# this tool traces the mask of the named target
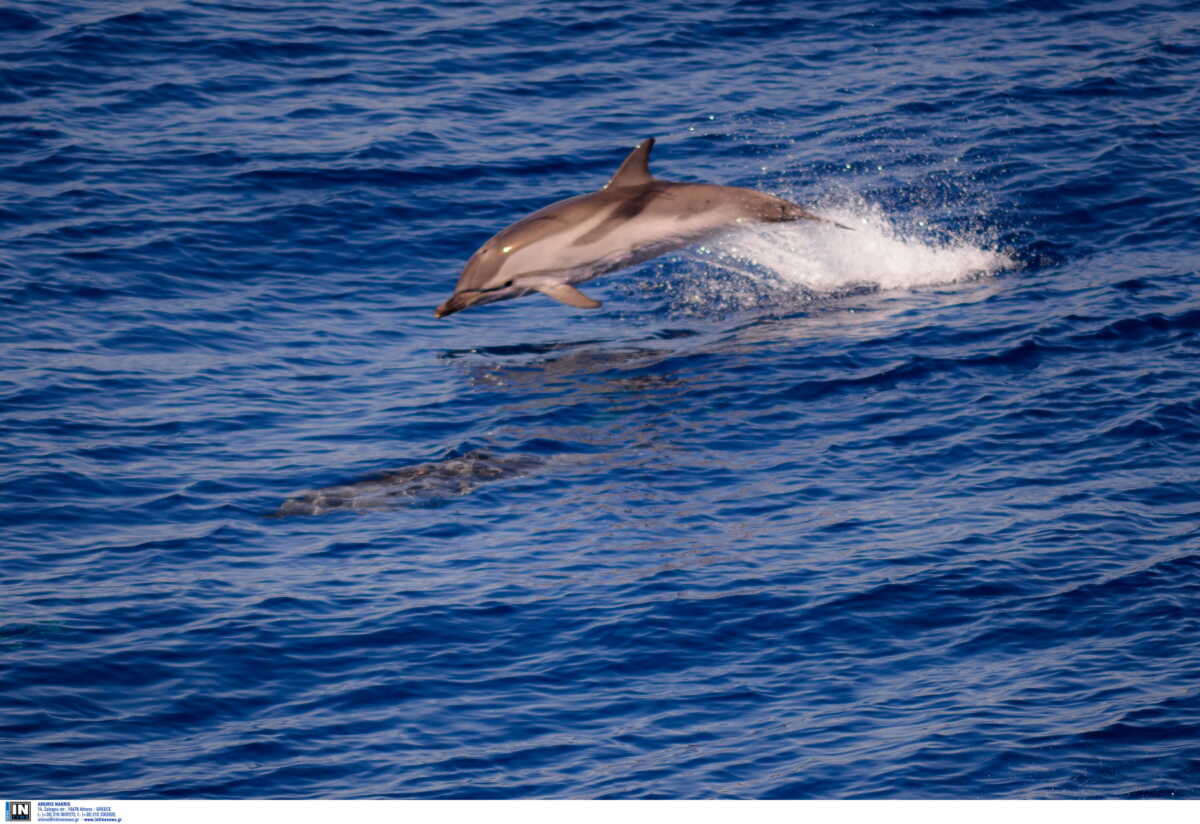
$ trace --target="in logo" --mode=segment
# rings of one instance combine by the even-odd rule
[[[16,822],[29,822],[32,820],[31,813],[32,806],[30,801],[7,801],[5,804],[5,821]]]

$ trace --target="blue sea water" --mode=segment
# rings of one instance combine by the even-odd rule
[[[0,8],[0,546],[5,570],[0,629],[0,789],[7,797],[230,798],[987,798],[1200,797],[1200,9],[1192,2],[601,2],[37,2]],[[807,204],[856,231],[797,226],[747,231],[585,285],[604,307],[585,313],[536,295],[434,319],[464,262],[491,234],[547,202],[600,187],[635,143],[653,135],[659,177],[760,188]]]

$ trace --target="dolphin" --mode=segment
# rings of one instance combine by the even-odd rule
[[[796,204],[756,190],[708,184],[672,182],[653,178],[648,169],[649,156],[656,139],[648,138],[635,147],[605,186],[595,192],[562,200],[536,211],[490,238],[468,261],[451,296],[434,311],[438,319],[470,307],[540,292],[571,307],[593,309],[602,305],[572,285],[612,271],[637,264],[743,224],[814,220],[848,228],[813,214]]]
[[[534,456],[517,454],[500,455],[481,450],[471,450],[460,456],[432,462],[407,466],[381,473],[351,483],[300,492],[287,498],[271,516],[278,517],[297,515],[317,515],[338,511],[359,511],[390,508],[421,501],[468,494],[482,483],[525,476],[540,467],[544,461]]]

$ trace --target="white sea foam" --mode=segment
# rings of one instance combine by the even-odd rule
[[[809,222],[749,228],[694,248],[685,255],[697,264],[687,277],[670,288],[685,306],[730,309],[760,305],[788,297],[802,300],[878,290],[901,290],[966,281],[992,275],[1015,265],[1013,259],[976,238],[939,236],[920,219],[904,228],[876,207],[857,202],[847,206],[825,206],[814,211],[851,229]]]

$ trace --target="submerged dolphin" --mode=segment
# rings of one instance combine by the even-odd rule
[[[671,182],[652,178],[647,165],[655,140],[650,138],[635,147],[603,189],[549,205],[515,223],[488,240],[468,261],[450,298],[434,311],[439,318],[467,308],[539,292],[570,306],[591,309],[601,305],[572,286],[611,271],[634,265],[744,223],[810,220],[829,222],[784,199],[749,189],[715,185]]]
[[[483,483],[528,475],[544,462],[531,455],[497,455],[481,450],[472,450],[458,457],[403,467],[350,483],[297,493],[283,502],[272,516],[316,515],[339,511],[358,511],[391,508],[420,501],[468,494]]]

